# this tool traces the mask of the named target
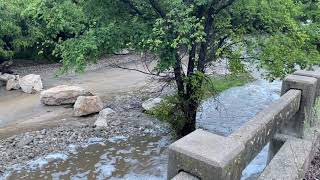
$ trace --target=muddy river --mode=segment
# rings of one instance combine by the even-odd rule
[[[69,145],[69,148],[64,151],[58,152],[54,152],[44,157],[37,158],[30,161],[25,165],[16,164],[9,168],[0,178],[1,179],[72,179],[76,180],[85,179],[100,179],[161,180],[166,179],[167,153],[167,147],[172,141],[171,136],[139,136],[133,137],[117,136],[106,139],[93,138],[81,146]],[[279,98],[280,86],[280,82],[276,82],[270,83],[263,80],[258,80],[241,87],[234,87],[220,94],[218,97],[209,99],[204,102],[198,116],[197,126],[211,132],[226,136],[230,134],[269,104]],[[104,95],[115,92],[122,89],[137,87],[137,84],[142,85],[146,83],[146,76],[139,73],[135,74],[124,72],[120,73],[116,70],[106,73],[97,71],[93,72],[87,76],[80,76],[79,79],[68,80],[64,81],[69,84],[77,84],[80,80],[83,85],[99,94]],[[0,97],[0,127],[4,129],[12,125],[12,120],[21,118],[38,121],[44,118],[40,114],[50,111],[39,104],[38,96],[15,94],[9,96],[7,95]],[[251,179],[261,172],[266,165],[267,153],[267,146],[248,167],[244,170],[242,179]],[[67,116],[69,112],[57,108],[55,111],[61,110],[60,116]],[[52,86],[56,83],[52,81],[48,86]],[[16,121],[14,125],[19,125],[20,121]],[[134,77],[134,80],[125,80]],[[117,79],[113,79],[116,75]]]

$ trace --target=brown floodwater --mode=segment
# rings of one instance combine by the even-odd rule
[[[89,179],[96,179],[161,180],[166,179],[167,155],[166,149],[172,141],[170,137],[166,136],[145,136],[129,137],[117,136],[107,140],[97,139],[89,139],[87,144],[85,144],[81,147],[70,145],[68,149],[62,152],[54,152],[44,157],[40,157],[29,162],[25,165],[18,164],[8,168],[4,175],[0,176],[0,180],[5,179],[13,180],[18,179],[72,179],[76,180]],[[266,106],[279,97],[279,91],[280,87],[279,83],[270,83],[263,81],[257,81],[241,87],[233,88],[224,92],[217,98],[209,99],[203,103],[202,110],[199,114],[198,123],[199,127],[218,134],[227,136],[247,121]],[[46,107],[39,104],[39,95],[30,95],[17,92],[10,92],[0,91],[0,136],[4,129],[13,127],[26,126],[26,122],[37,124],[42,121],[48,122],[54,119],[59,119],[70,116],[70,108],[58,107]],[[66,84],[79,85],[103,97],[109,96],[113,94],[144,86],[148,78],[146,75],[136,72],[129,72],[125,70],[106,69],[102,68],[73,78],[57,79],[52,78],[51,75],[43,75],[44,79],[44,83],[46,87],[62,84]],[[243,173],[243,179],[250,178],[254,175],[259,174],[266,165],[267,149],[266,147],[247,168]],[[137,65],[128,65],[134,67]]]
[[[70,145],[68,151],[49,154],[48,156],[31,161],[27,165],[21,166],[17,165],[12,167],[12,168],[3,178],[8,180],[23,179],[129,179],[149,179],[156,180],[165,179],[166,173],[167,155],[166,148],[171,141],[169,137],[149,136],[132,137],[116,136],[103,142],[98,139],[91,139],[87,146],[88,147],[75,147]]]

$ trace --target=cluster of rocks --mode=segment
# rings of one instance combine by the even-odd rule
[[[141,111],[142,103],[144,98],[134,95],[120,95],[107,100],[108,107],[100,112],[98,116],[86,117],[72,121],[66,124],[53,128],[19,134],[5,139],[0,139],[0,169],[4,170],[14,164],[23,164],[28,162],[29,160],[45,156],[50,153],[57,151],[63,151],[68,150],[70,145],[78,147],[81,147],[81,145],[89,143],[90,139],[95,138],[107,139],[114,136],[124,136],[128,137],[137,136],[151,136],[155,135],[159,136],[166,135],[170,133],[169,125],[164,124],[156,119],[149,116]],[[98,118],[94,125],[91,120]],[[90,120],[86,121],[88,117]]]
[[[99,116],[95,124],[96,126],[100,127],[104,127],[108,126],[108,116],[112,114],[117,113],[112,109],[108,108],[104,109],[104,105],[100,97],[96,96],[82,88],[77,86],[72,86],[62,85],[60,86],[54,87],[47,90],[41,92],[40,99],[41,102],[46,105],[53,106],[73,104],[74,116],[80,117],[85,116],[99,112]],[[160,98],[151,98],[144,102],[142,106],[145,111],[149,111],[161,103],[162,99]]]
[[[77,86],[72,86],[63,85],[55,87],[54,87],[47,90],[41,92],[40,99],[41,102],[46,105],[53,106],[72,104],[74,104],[74,116],[78,116],[78,117],[87,115],[99,112],[103,109],[104,106],[102,101],[99,96],[95,96],[91,93],[82,88]]]
[[[19,75],[7,74],[8,73],[1,74],[0,72],[0,84],[6,86],[6,90],[10,91],[11,90],[17,90],[21,88],[23,92],[28,93],[32,93],[41,91],[43,88],[42,80],[41,79],[40,75],[30,74],[20,78],[20,76]]]

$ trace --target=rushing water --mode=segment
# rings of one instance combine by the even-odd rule
[[[10,171],[6,172],[4,179],[17,179],[19,178],[30,179],[124,179],[158,180],[166,179],[167,156],[166,149],[171,142],[170,137],[157,137],[143,136],[141,137],[117,137],[111,138],[104,142],[100,140],[91,140],[87,147],[78,148],[71,145],[68,151],[61,153],[54,153],[42,158],[31,161],[27,165],[23,166],[15,165]],[[230,134],[269,104],[279,98],[280,82],[270,82],[259,80],[241,87],[232,88],[222,93],[216,98],[209,99],[203,103],[197,122],[199,127],[218,134],[226,136]],[[268,147],[265,147],[261,153],[251,163],[244,171],[242,179],[246,179],[260,173],[266,165],[266,160]]]
[[[154,180],[163,179],[166,172],[167,157],[165,152],[170,140],[166,139],[169,137],[154,137],[150,136],[134,137],[115,136],[115,137],[108,139],[106,143],[101,139],[91,139],[87,146],[83,150],[77,151],[78,147],[70,146],[68,152],[54,153],[50,154],[45,157],[34,160],[23,166],[13,166],[11,171],[6,174],[5,175],[4,179],[10,179],[14,180],[19,178],[28,179],[71,179],[75,180],[84,179],[126,179],[130,180],[141,179],[147,179]]]

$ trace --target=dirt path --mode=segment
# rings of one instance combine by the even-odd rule
[[[150,82],[150,76],[137,72],[119,69],[114,69],[106,66],[112,63],[124,63],[124,66],[131,68],[145,69],[143,61],[136,55],[127,55],[125,56],[117,56],[101,60],[99,64],[88,67],[89,70],[86,73],[78,75],[74,75],[70,74],[57,78],[55,74],[59,66],[56,64],[44,65],[25,67],[20,67],[16,68],[16,72],[22,75],[32,73],[41,75],[45,89],[58,85],[75,85],[80,86],[100,96],[104,100],[105,100],[114,95],[134,90],[141,88]],[[19,132],[42,127],[52,126],[64,123],[69,120],[78,120],[72,116],[72,109],[70,106],[58,107],[50,107],[42,105],[39,100],[39,94],[26,94],[19,91],[13,91],[7,92],[2,88],[0,91],[0,138]]]

